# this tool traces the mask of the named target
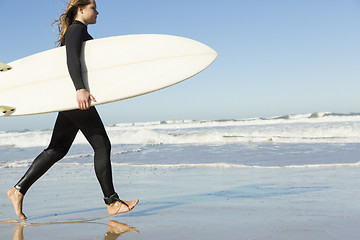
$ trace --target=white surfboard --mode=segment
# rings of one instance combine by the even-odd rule
[[[97,105],[127,99],[162,89],[183,81],[197,74],[210,65],[217,58],[217,53],[209,47],[199,42],[186,38],[168,35],[152,34],[141,34],[112,37],[88,41],[83,44],[83,49],[81,58],[84,81],[87,88],[97,101],[91,105]],[[73,109],[78,108],[75,96],[75,89],[67,69],[65,47],[61,47],[42,52],[5,64],[0,64],[0,116],[14,116],[47,113]]]

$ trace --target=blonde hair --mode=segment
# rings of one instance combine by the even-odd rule
[[[64,13],[60,16],[58,20],[55,20],[53,24],[57,24],[58,26],[59,34],[57,42],[56,40],[56,45],[60,46],[65,44],[64,36],[69,26],[74,22],[77,15],[78,8],[80,7],[80,8],[85,6],[91,3],[90,0],[70,0]]]

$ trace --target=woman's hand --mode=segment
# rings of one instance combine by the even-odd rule
[[[76,97],[78,104],[79,109],[84,110],[89,109],[91,101],[96,102],[95,98],[85,89],[80,89],[76,91]]]

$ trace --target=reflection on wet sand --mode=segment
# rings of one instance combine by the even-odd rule
[[[17,226],[17,227],[13,237],[13,240],[22,240],[24,239],[23,232],[24,225],[20,224],[18,225]]]
[[[139,231],[135,228],[123,223],[120,223],[116,221],[112,220],[110,220],[108,224],[108,231],[105,235],[104,240],[114,240],[118,238],[121,235],[125,233],[132,232],[139,233]]]
[[[108,223],[107,232],[105,233],[104,240],[115,240],[122,234],[130,232],[139,233],[139,232],[136,228],[123,223],[118,222],[114,220],[110,220]],[[13,240],[24,240],[24,235],[23,230],[24,232],[24,227],[30,225],[18,224],[15,232],[13,236]]]

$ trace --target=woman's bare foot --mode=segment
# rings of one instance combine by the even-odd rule
[[[115,234],[121,234],[129,232],[133,232],[138,233],[140,232],[135,228],[123,223],[120,223],[116,221],[112,220],[110,220],[108,224],[108,232]]]
[[[139,200],[137,199],[133,201],[123,201],[124,203],[117,201],[107,206],[108,213],[111,215],[113,215],[121,213],[125,213],[130,211],[138,204]]]
[[[24,195],[17,190],[18,189],[12,188],[7,192],[7,194],[9,199],[12,201],[16,215],[23,219],[24,220],[28,219],[27,218],[22,211],[22,208]]]

